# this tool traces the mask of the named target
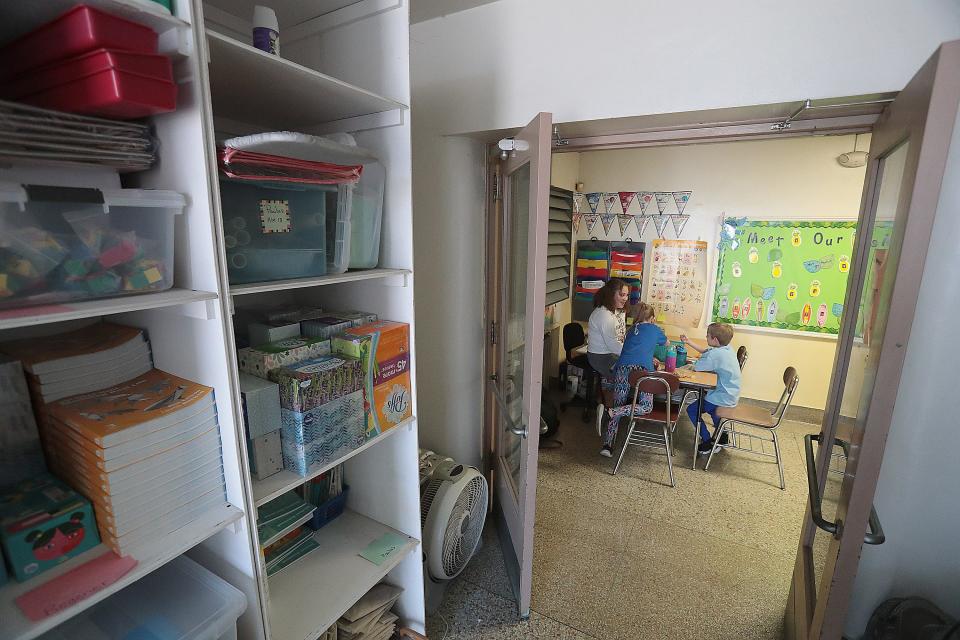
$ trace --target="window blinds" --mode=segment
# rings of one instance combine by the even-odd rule
[[[573,195],[571,191],[551,185],[549,203],[548,244],[546,278],[546,291],[545,304],[549,306],[569,297],[570,291]]]

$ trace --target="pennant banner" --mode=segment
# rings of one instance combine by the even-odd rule
[[[656,203],[659,214],[663,214],[672,198],[672,192],[657,192],[654,194],[656,201]]]
[[[626,230],[633,220],[633,216],[627,215],[617,215],[617,220],[621,236],[626,235]]]
[[[599,203],[603,194],[598,192],[591,193],[587,193],[586,198],[592,214],[596,214]]]
[[[607,214],[614,214],[616,213],[615,209],[617,205],[618,201],[618,194],[614,193],[609,193],[604,195],[604,204],[605,210]]]
[[[647,216],[640,215],[633,216],[636,226],[638,230],[638,239],[642,238],[644,232],[651,218]]]
[[[670,216],[658,216],[654,218],[654,222],[656,229],[658,237],[663,238],[663,232]]]
[[[677,208],[678,213],[682,214],[687,203],[692,195],[692,191],[676,191],[672,192],[673,198]]]
[[[592,214],[583,214],[583,219],[586,223],[587,234],[591,234],[600,216],[592,212]]]
[[[584,197],[584,193],[574,193],[573,199],[573,203],[574,207],[573,209],[575,213],[582,213],[582,205]]]
[[[680,237],[685,226],[690,217],[689,215],[673,214],[670,217],[675,231],[678,238]]]
[[[583,214],[575,211],[572,215],[572,225],[574,233],[578,232],[580,227],[581,219]]]
[[[638,201],[641,208],[641,214],[646,215],[647,208],[653,198],[653,194],[650,192],[638,192]]]
[[[601,214],[600,217],[605,233],[605,235],[609,235],[610,228],[612,227],[616,214]]]
[[[619,197],[623,214],[628,214],[628,210],[632,202],[638,193],[635,192],[618,192]]]

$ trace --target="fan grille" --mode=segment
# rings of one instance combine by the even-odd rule
[[[467,482],[457,499],[446,526],[442,554],[443,572],[449,577],[454,577],[463,569],[474,551],[480,539],[487,506],[487,488],[485,480],[482,476],[476,476]]]

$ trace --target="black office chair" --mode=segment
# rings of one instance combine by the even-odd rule
[[[576,366],[585,372],[586,390],[582,422],[590,422],[590,413],[594,406],[594,390],[599,378],[598,374],[589,363],[586,354],[573,355],[572,351],[586,343],[586,337],[583,327],[578,323],[573,322],[565,325],[562,332],[564,348],[566,355],[565,361],[560,366],[560,380],[565,384],[567,377],[566,373],[568,365]],[[582,402],[578,397],[573,397],[570,402],[561,404],[561,411],[565,411],[568,405]]]

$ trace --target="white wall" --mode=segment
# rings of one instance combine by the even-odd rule
[[[585,191],[663,191],[690,190],[694,193],[683,211],[690,216],[681,238],[708,241],[708,278],[715,277],[719,220],[722,215],[760,219],[857,219],[866,168],[845,169],[836,162],[836,156],[854,147],[854,135],[813,137],[589,152],[580,153],[579,174]],[[837,341],[831,337],[789,335],[781,332],[736,326],[735,348],[745,344],[750,356],[744,375],[742,396],[777,402],[783,389],[782,374],[787,365],[796,367],[801,378],[794,404],[823,410]],[[590,233],[582,223],[574,239],[622,240],[616,221],[607,234],[599,221]],[[664,326],[668,333],[684,332],[703,339],[706,325],[710,320],[709,297],[698,329]],[[649,223],[642,238],[647,244],[647,276],[652,255],[652,242],[657,236],[654,224]],[[667,222],[663,237],[677,238],[673,225]],[[869,135],[861,135],[857,147],[868,149]],[[636,226],[629,225],[626,235],[638,241]],[[644,292],[650,289],[645,277]]]
[[[640,3],[627,0],[504,0],[415,25],[411,29],[417,337],[420,423],[424,443],[469,462],[479,460],[482,394],[483,294],[483,155],[480,143],[444,136],[453,133],[523,126],[538,111],[552,111],[556,122],[770,103],[901,89],[941,41],[960,37],[960,6],[952,0],[929,0],[907,3],[891,0],[810,1],[799,7],[772,5],[762,0],[744,0],[733,5],[702,0],[685,3]]]
[[[859,638],[873,609],[886,598],[918,595],[930,599],[953,616],[960,619],[960,555],[957,550],[960,515],[957,496],[960,474],[956,451],[957,427],[951,407],[957,392],[956,368],[960,358],[960,345],[956,338],[960,301],[960,206],[960,118],[958,114],[918,299],[901,380],[874,501],[887,541],[881,546],[863,546],[845,632],[850,638]]]

